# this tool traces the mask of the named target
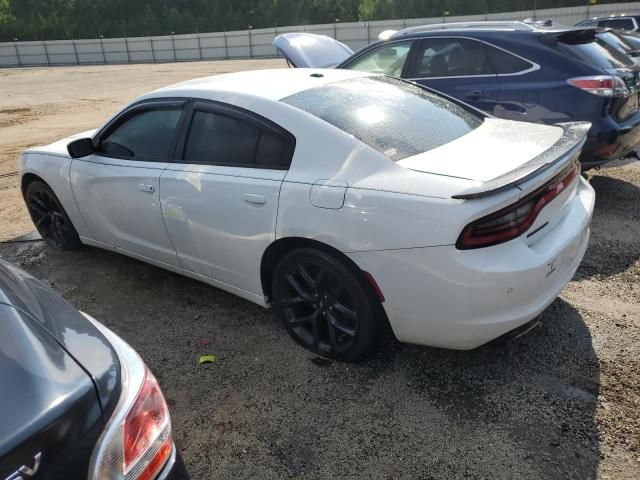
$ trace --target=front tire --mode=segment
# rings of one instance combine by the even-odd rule
[[[318,250],[305,248],[294,250],[283,257],[276,267],[272,280],[273,306],[288,332],[298,344],[320,355],[344,361],[356,361],[361,359],[373,349],[378,331],[378,322],[369,296],[361,278],[353,271],[333,256]]]
[[[82,245],[78,234],[67,214],[56,196],[49,186],[43,182],[39,181],[33,181],[27,187],[25,193],[25,199],[28,211],[37,230],[44,240],[52,247],[61,250],[74,250],[79,249]]]

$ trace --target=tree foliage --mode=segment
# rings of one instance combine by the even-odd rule
[[[475,14],[487,12],[526,10],[585,4],[588,0],[0,0],[0,41],[84,38],[159,35],[244,29],[280,26],[386,19],[393,19]],[[613,0],[598,0],[599,4]]]

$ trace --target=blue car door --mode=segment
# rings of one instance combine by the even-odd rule
[[[437,90],[461,100],[489,113],[494,113],[499,93],[499,85],[496,73],[483,42],[472,38],[456,36],[435,36],[423,38],[415,50],[410,61],[411,65],[406,69],[403,76],[408,79]]]

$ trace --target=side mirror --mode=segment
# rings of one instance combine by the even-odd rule
[[[92,139],[88,138],[82,138],[73,141],[67,145],[67,149],[69,154],[72,158],[79,158],[87,156],[93,153],[94,151]]]

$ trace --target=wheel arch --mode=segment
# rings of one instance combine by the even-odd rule
[[[368,277],[366,272],[361,269],[354,261],[345,254],[334,247],[319,241],[302,237],[285,237],[277,240],[270,244],[265,251],[262,257],[260,268],[260,276],[263,293],[268,300],[272,298],[271,283],[273,274],[278,263],[285,255],[295,249],[308,248],[319,250],[329,254],[339,260],[348,268],[360,279],[367,290],[368,294],[375,300],[380,300],[375,288],[372,284],[373,278]]]
[[[21,191],[24,199],[28,186],[35,181],[39,181],[45,184],[51,188],[51,186],[40,176],[36,174],[31,172],[26,172],[28,173],[23,174],[21,180]]]

